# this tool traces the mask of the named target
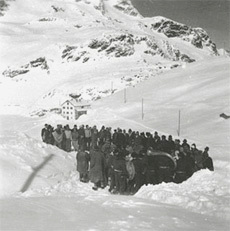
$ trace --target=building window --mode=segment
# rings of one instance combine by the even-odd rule
[[[69,109],[69,107],[66,108]]]
[[[73,107],[70,107],[70,109],[73,109]]]
[[[62,108],[65,109],[65,107]]]
[[[69,112],[66,113],[69,114]]]

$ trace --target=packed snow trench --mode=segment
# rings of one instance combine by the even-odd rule
[[[76,170],[75,152],[67,153],[53,146],[40,142],[40,131],[43,126],[45,119],[11,115],[1,115],[2,129],[0,140],[1,154],[0,158],[1,170],[1,230],[228,230],[229,226],[229,186],[229,175],[225,175],[229,168],[229,163],[222,161],[214,161],[216,171],[203,170],[195,173],[193,177],[181,184],[165,183],[158,185],[143,186],[135,196],[129,196],[113,195],[109,193],[107,188],[94,191],[91,183],[83,183],[79,181],[79,176]],[[14,125],[10,121],[15,121]]]

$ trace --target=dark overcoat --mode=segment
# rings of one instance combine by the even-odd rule
[[[81,151],[77,153],[77,158],[76,156],[77,162],[77,171],[81,174],[86,174],[88,172],[89,166],[89,155],[88,153],[84,151]]]
[[[90,153],[90,166],[89,177],[90,181],[94,183],[99,183],[97,182],[103,181],[103,174],[105,163],[104,157],[102,152],[98,150],[92,150]]]

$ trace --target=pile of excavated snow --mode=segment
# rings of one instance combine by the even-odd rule
[[[229,187],[230,181],[230,163],[223,163],[223,171],[213,172],[206,170],[202,170],[197,172],[190,178],[186,181],[180,184],[170,183],[164,183],[157,185],[152,185],[144,186],[139,190],[135,196],[141,198],[151,199],[156,201],[179,206],[188,209],[192,211],[210,215],[214,216],[223,217],[229,219],[230,215],[229,200],[230,191]],[[228,170],[228,173],[225,171]]]

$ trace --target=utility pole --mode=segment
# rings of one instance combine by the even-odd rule
[[[181,116],[181,111],[179,110],[178,123],[178,130],[177,131],[179,137],[180,135],[180,130]]]
[[[142,97],[142,121],[144,118],[144,99]]]
[[[127,101],[126,96],[126,88],[124,88],[124,103],[128,102]]]
[[[113,93],[113,81],[111,81],[111,93]]]

